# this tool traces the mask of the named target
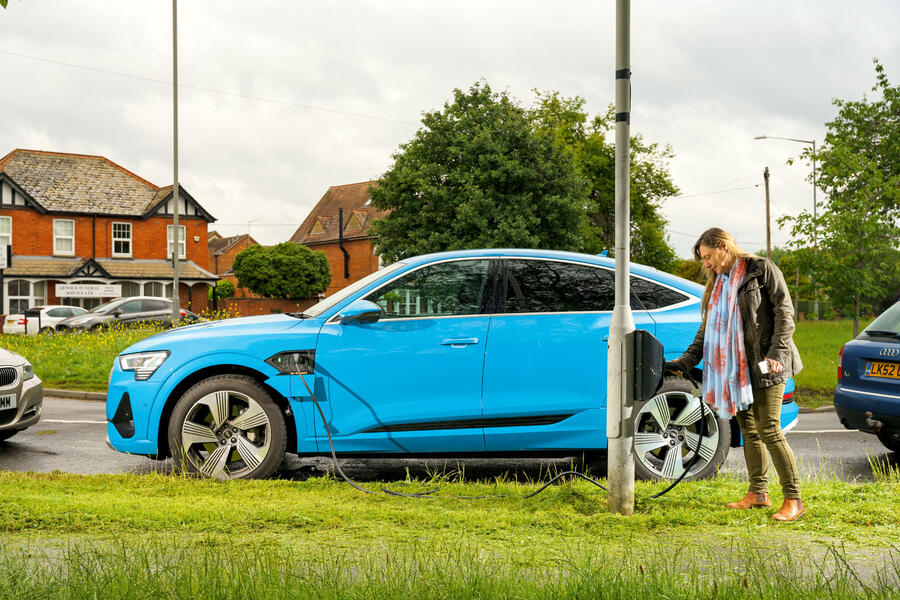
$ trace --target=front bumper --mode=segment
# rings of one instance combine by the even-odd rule
[[[16,383],[11,386],[0,388],[0,395],[14,394],[17,398],[17,407],[0,411],[0,430],[22,430],[37,423],[40,419],[42,414],[43,386],[40,378],[35,376],[26,381],[21,381],[21,368],[20,375],[17,379]]]
[[[884,393],[875,393],[853,387],[838,385],[834,393],[834,404],[837,416],[843,425],[850,429],[856,429],[869,433],[900,432],[900,396]],[[872,420],[883,423],[880,430],[876,431],[871,425]],[[867,412],[871,413],[871,417],[867,417]]]

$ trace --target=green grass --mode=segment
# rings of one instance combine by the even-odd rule
[[[45,388],[66,389],[105,392],[110,369],[116,356],[127,347],[143,339],[162,331],[160,327],[147,325],[139,328],[129,329],[112,329],[96,332],[57,334],[43,334],[35,336],[11,335],[0,335],[0,347],[19,353],[31,362],[38,377],[42,379]]]
[[[841,347],[853,337],[853,320],[837,320],[835,321],[802,321],[798,323],[794,336],[794,340],[800,353],[804,368],[795,378],[797,389],[797,400],[800,405],[813,408],[832,404],[832,395],[837,382],[837,364]],[[869,322],[863,320],[860,324],[861,330]]]
[[[0,473],[0,597],[255,598],[311,597],[534,598],[751,598],[892,597],[900,580],[900,480],[885,471],[872,483],[852,484],[822,477],[803,482],[808,514],[796,524],[778,524],[768,517],[773,510],[731,511],[722,505],[742,495],[747,484],[731,476],[683,484],[658,502],[645,499],[662,484],[636,483],[637,511],[630,517],[608,514],[605,493],[579,480],[554,486],[532,500],[523,497],[538,484],[507,481],[461,481],[454,475],[438,474],[430,481],[390,482],[388,487],[413,491],[440,483],[440,498],[415,499],[363,494],[332,478],[223,482],[173,475],[92,475]],[[446,495],[477,495],[503,493],[508,497],[457,501]],[[381,483],[367,482],[369,488],[380,489]]]

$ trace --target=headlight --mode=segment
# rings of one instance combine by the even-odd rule
[[[33,366],[27,362],[23,367],[23,380],[27,381],[28,380],[34,377],[34,373]]]
[[[120,367],[122,371],[134,371],[135,380],[142,381],[148,379],[163,363],[169,355],[169,351],[156,351],[152,352],[138,353],[123,355],[118,357]]]

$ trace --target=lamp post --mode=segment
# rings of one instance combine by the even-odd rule
[[[815,222],[817,218],[816,179],[816,144],[815,140],[807,140],[795,138],[784,137],[764,135],[760,135],[753,138],[757,140],[768,139],[773,139],[796,142],[812,146],[812,164],[813,186],[813,206],[814,226],[813,230],[814,244],[814,251],[817,252],[817,242],[815,228]],[[814,293],[814,310],[817,320],[819,315],[818,297],[816,285],[813,281]]]

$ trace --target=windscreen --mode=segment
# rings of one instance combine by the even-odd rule
[[[886,331],[900,334],[900,302],[897,302],[874,320],[870,325],[865,328],[864,332]]]
[[[303,311],[303,314],[310,317],[314,317],[318,316],[365,287],[376,280],[381,278],[397,270],[406,265],[406,263],[400,262],[396,262],[381,269],[365,277],[342,289],[309,308]]]

